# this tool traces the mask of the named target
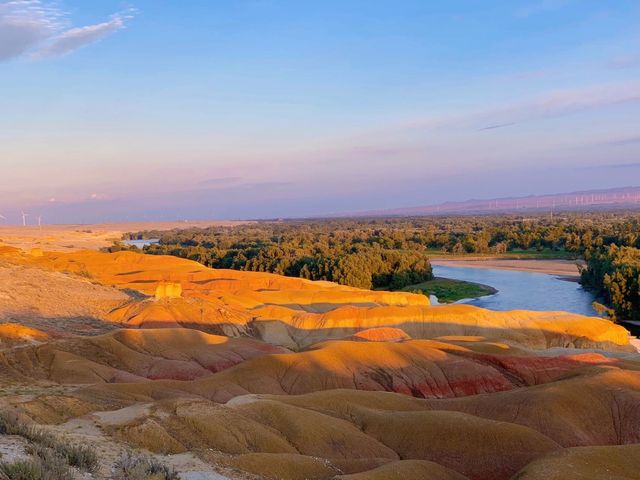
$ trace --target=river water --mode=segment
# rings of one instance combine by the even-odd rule
[[[511,310],[515,309],[538,310],[561,310],[586,315],[596,315],[592,305],[594,297],[591,293],[585,290],[576,282],[563,280],[555,276],[546,274],[505,270],[443,266],[433,265],[434,276],[467,281],[488,285],[498,290],[496,294],[475,299],[465,300],[463,302],[473,305],[494,310]]]
[[[123,243],[126,245],[132,246],[136,246],[137,248],[141,249],[146,246],[159,242],[159,239],[141,239],[139,240],[125,240]]]
[[[576,282],[563,280],[553,275],[537,273],[494,269],[459,267],[433,265],[433,272],[435,276],[484,284],[499,290],[496,294],[475,299],[463,300],[462,302],[477,306],[494,310],[512,310],[516,309],[537,310],[555,310],[566,311],[586,315],[596,315],[592,305],[594,297],[591,293],[585,290]],[[158,238],[144,240],[126,240],[124,244],[133,245],[141,249],[145,246],[159,242]]]

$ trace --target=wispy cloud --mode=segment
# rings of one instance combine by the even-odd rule
[[[479,131],[483,131],[490,130],[498,129],[508,127],[516,124],[515,122],[511,122],[509,123],[495,124],[480,128]]]
[[[131,13],[125,14],[114,14],[109,21],[83,27],[73,28],[66,31],[52,39],[50,43],[35,53],[36,58],[58,57],[66,55],[82,47],[98,41],[115,32],[124,28],[126,20],[132,17]]]
[[[35,47],[53,36],[63,28],[63,14],[55,8],[46,6],[39,2],[27,0],[0,1],[0,61],[6,60],[23,55]]]
[[[12,0],[4,1],[0,0],[0,61],[5,61],[20,57],[27,56],[38,59],[62,56],[70,53],[84,46],[95,42],[125,27],[126,23],[134,14],[134,10],[129,10],[123,13],[114,14],[108,21],[82,27],[70,27],[67,13],[52,3],[46,3],[39,0]]]
[[[640,81],[629,81],[627,82],[611,82],[559,90],[551,90],[538,95],[486,108],[481,110],[462,112],[439,118],[434,117],[413,119],[387,128],[386,131],[426,130],[456,127],[460,127],[464,129],[485,130],[569,115],[581,112],[591,111],[608,108],[613,106],[640,102]]]
[[[538,96],[492,110],[471,114],[467,120],[479,122],[484,118],[493,125],[500,127],[516,123],[520,123],[564,116],[586,111],[602,109],[618,105],[636,103],[640,102],[640,82],[636,81],[605,83],[582,87],[549,91]]]

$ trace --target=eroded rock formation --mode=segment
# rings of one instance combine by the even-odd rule
[[[494,312],[464,305],[431,306],[424,295],[371,291],[268,274],[209,269],[188,260],[124,252],[109,254],[88,251],[32,254],[2,246],[0,256],[0,405],[60,432],[102,445],[105,452],[123,443],[159,454],[196,455],[203,466],[231,478],[306,479],[401,479],[470,480],[632,478],[640,469],[640,360],[623,328],[603,319],[558,312]],[[94,478],[109,478],[106,464]]]

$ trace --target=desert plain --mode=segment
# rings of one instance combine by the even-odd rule
[[[609,320],[560,312],[492,311],[461,304],[431,306],[427,297],[413,293],[373,291],[264,273],[211,269],[185,259],[132,252],[104,253],[97,251],[132,227],[114,226],[0,230],[0,408],[28,424],[35,424],[69,442],[94,446],[99,453],[99,467],[92,472],[73,471],[76,478],[113,479],[113,465],[125,450],[143,452],[174,468],[183,479],[375,479],[492,480],[603,479],[630,480],[640,478],[640,357],[625,329]],[[28,457],[28,441],[19,435],[0,435],[1,461]]]

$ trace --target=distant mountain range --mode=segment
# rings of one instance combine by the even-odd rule
[[[512,213],[524,211],[562,211],[600,209],[608,207],[617,208],[640,208],[640,186],[595,190],[589,190],[555,194],[485,199],[474,199],[457,202],[447,202],[439,204],[402,208],[375,210],[353,213],[348,216],[410,216],[448,214],[471,214]]]

